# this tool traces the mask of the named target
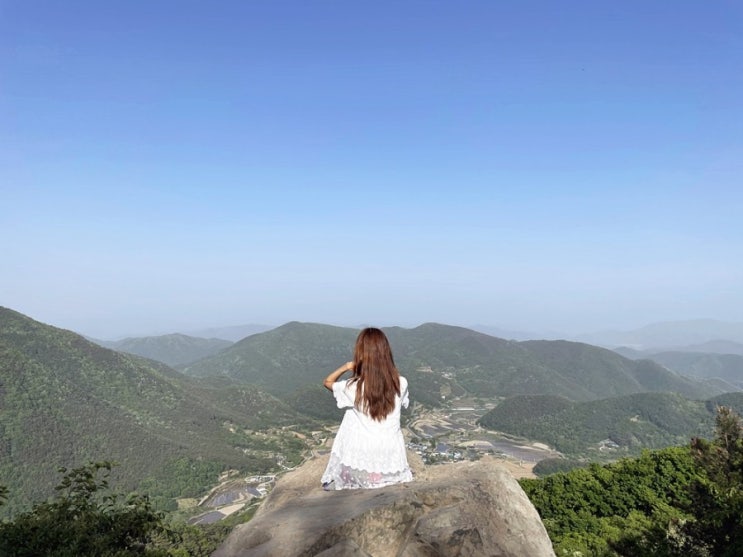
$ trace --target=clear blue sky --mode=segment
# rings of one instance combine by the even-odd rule
[[[740,322],[743,311],[743,6],[736,1],[372,1],[66,1],[4,0],[0,2],[0,304],[45,322],[103,338],[250,323],[277,325],[290,320],[412,326],[428,320],[461,325],[486,324],[511,329],[579,332],[608,328],[630,328],[656,321],[706,317]]]

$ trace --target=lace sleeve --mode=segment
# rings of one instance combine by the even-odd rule
[[[401,377],[400,385],[401,391],[400,398],[401,396],[401,404],[403,408],[408,408],[409,404],[409,399],[407,379]]]
[[[355,393],[351,392],[352,390],[349,386],[347,380],[342,381],[338,381],[333,384],[333,394],[336,400],[338,408],[349,408],[354,406],[355,400]]]

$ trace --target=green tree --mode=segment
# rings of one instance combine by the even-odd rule
[[[108,480],[113,464],[109,462],[94,462],[73,470],[59,469],[64,475],[60,484],[56,487],[57,495],[50,501],[35,505],[31,511],[21,514],[14,520],[0,524],[0,555],[11,557],[74,557],[85,556],[118,557],[140,556],[157,557],[167,555],[162,551],[148,549],[148,544],[156,533],[163,531],[162,516],[153,509],[147,497],[139,495],[126,496],[109,492]]]

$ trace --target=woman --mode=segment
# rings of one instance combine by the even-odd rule
[[[412,480],[412,474],[407,461],[405,445],[400,426],[401,406],[408,407],[407,380],[398,373],[387,338],[381,330],[376,328],[365,328],[358,336],[355,347],[353,361],[345,364],[328,375],[323,383],[326,388],[332,391],[339,408],[347,408],[333,445],[328,465],[322,477],[323,487],[327,490],[366,488],[375,488]],[[347,371],[353,372],[349,380],[337,381]]]

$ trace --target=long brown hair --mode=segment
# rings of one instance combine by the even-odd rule
[[[400,394],[400,377],[394,362],[392,352],[387,337],[379,328],[369,328],[362,329],[357,338],[354,351],[354,371],[351,380],[357,382],[355,405],[373,419],[380,421],[393,411],[395,404],[395,396]]]

